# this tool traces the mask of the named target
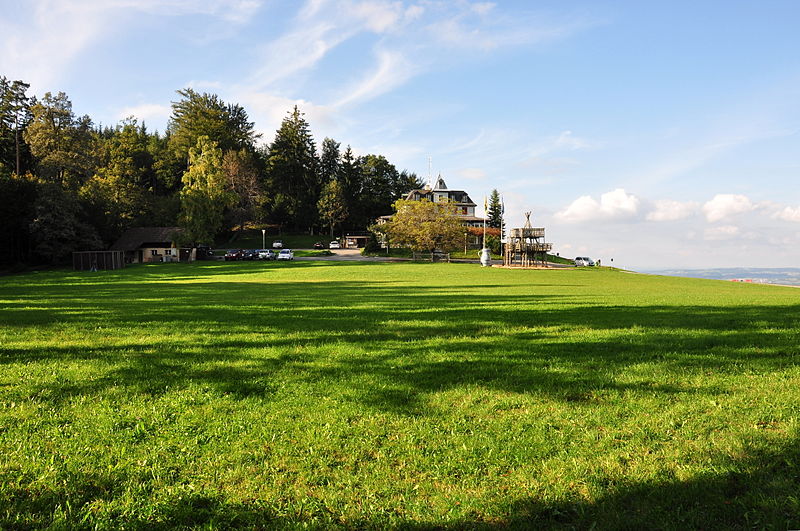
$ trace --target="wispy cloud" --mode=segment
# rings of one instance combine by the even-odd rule
[[[378,57],[378,63],[376,69],[368,75],[352,88],[348,89],[345,96],[334,104],[334,107],[342,107],[351,103],[365,101],[390,91],[403,84],[415,75],[417,70],[414,64],[405,58],[402,53],[382,50],[377,53]]]
[[[450,48],[465,50],[491,51],[499,48],[543,43],[565,38],[575,33],[598,24],[598,20],[582,16],[574,16],[563,19],[545,17],[540,14],[521,15],[513,18],[498,13],[493,3],[481,2],[477,3],[461,3],[462,9],[450,11],[449,16],[443,17],[430,23],[427,27],[429,34],[441,44]]]
[[[71,67],[74,60],[92,44],[130,22],[132,14],[140,13],[164,16],[178,16],[190,14],[206,15],[237,24],[245,23],[261,6],[262,2],[257,0],[111,0],[100,2],[93,0],[29,0],[23,8],[19,7],[0,15],[0,71],[13,78],[23,79],[31,84],[34,90],[54,90],[51,86]]]

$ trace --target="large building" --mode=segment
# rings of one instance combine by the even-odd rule
[[[417,201],[427,200],[433,202],[451,201],[456,206],[458,215],[463,221],[464,225],[472,227],[483,227],[484,219],[475,215],[475,209],[476,205],[465,191],[461,190],[450,190],[443,179],[439,174],[433,187],[428,184],[423,188],[409,192],[404,200]],[[391,215],[380,217],[379,222],[385,222],[391,220]]]

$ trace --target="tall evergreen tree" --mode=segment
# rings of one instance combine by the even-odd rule
[[[18,80],[12,82],[4,76],[0,76],[0,172],[22,174],[30,169],[31,158],[29,149],[23,138],[23,132],[32,119],[30,108],[30,98],[25,94],[30,85]]]
[[[320,173],[320,182],[323,185],[339,178],[340,162],[341,157],[340,152],[340,144],[334,140],[326,137],[323,141],[320,157],[320,163],[319,167]]]
[[[317,224],[317,203],[321,188],[320,184],[315,144],[308,123],[296,105],[282,123],[269,147],[267,165],[268,182],[270,194],[270,216],[274,222],[285,223],[295,228],[303,227],[311,229]]]
[[[503,217],[502,206],[500,196],[497,190],[493,189],[490,195],[487,216],[487,226],[490,227],[500,229],[503,222]]]

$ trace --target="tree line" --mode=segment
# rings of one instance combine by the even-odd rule
[[[64,261],[73,250],[105,249],[128,228],[139,226],[182,226],[185,245],[208,244],[231,230],[240,230],[252,224],[301,231],[363,230],[379,216],[390,212],[394,201],[423,184],[414,173],[400,171],[381,154],[355,155],[349,145],[344,148],[336,140],[325,137],[319,150],[303,113],[296,107],[287,113],[271,142],[263,142],[244,108],[211,94],[179,89],[165,133],[152,132],[132,116],[112,127],[95,125],[89,116],[76,116],[66,93],[48,93],[40,98],[27,95],[29,84],[0,77],[0,194],[4,208],[0,214],[0,262]]]

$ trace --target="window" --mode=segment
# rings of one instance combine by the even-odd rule
[[[164,252],[164,254],[168,256],[171,255],[172,255],[172,249],[166,249]]]
[[[158,250],[156,249],[152,249],[151,252],[151,256],[158,256]]]

